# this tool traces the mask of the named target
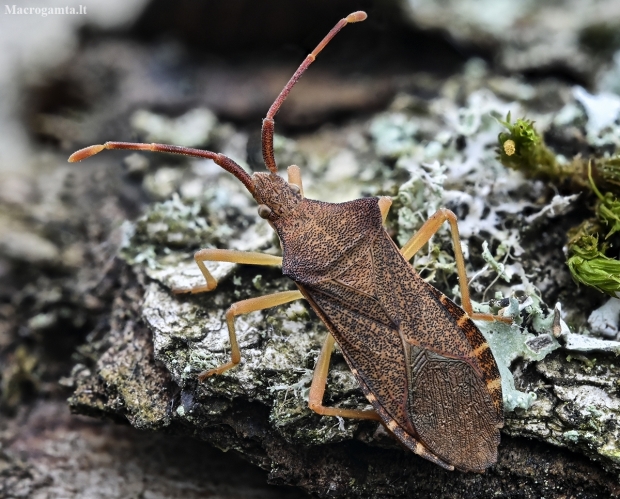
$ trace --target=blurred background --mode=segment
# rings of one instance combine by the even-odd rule
[[[487,0],[261,0],[124,0],[65,2],[41,0],[1,6],[0,28],[0,497],[27,497],[303,497],[304,492],[267,486],[267,474],[232,455],[220,453],[194,440],[141,433],[128,426],[118,426],[70,414],[64,400],[71,394],[69,376],[79,350],[91,332],[105,327],[117,282],[110,276],[125,220],[135,220],[150,202],[167,199],[178,190],[179,180],[166,168],[157,176],[161,164],[174,167],[176,159],[124,160],[121,154],[71,166],[65,160],[75,149],[109,140],[146,140],[161,127],[161,116],[186,119],[165,137],[171,142],[202,145],[228,153],[248,169],[261,170],[260,119],[297,66],[339,19],[356,10],[368,11],[368,21],[349,27],[331,43],[293,91],[277,117],[276,132],[287,139],[306,139],[306,149],[323,145],[306,138],[318,132],[323,137],[351,120],[363,120],[393,104],[398,96],[413,95],[406,107],[438,97],[441,84],[466,68],[485,67],[488,74],[509,82],[547,85],[547,97],[539,100],[539,112],[556,107],[557,89],[580,85],[592,92],[620,93],[620,1],[560,0],[552,2]],[[85,14],[42,14],[48,8],[75,8],[79,13],[81,4]],[[25,8],[41,9],[40,13],[18,13]]]

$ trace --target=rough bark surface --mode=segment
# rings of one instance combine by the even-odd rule
[[[69,402],[73,410],[101,417],[126,418],[136,426],[165,429],[166,433],[189,435],[204,440],[223,450],[235,450],[248,460],[269,471],[269,483],[296,485],[320,497],[440,497],[451,498],[508,497],[577,497],[590,498],[620,495],[620,488],[613,473],[607,473],[587,458],[549,445],[527,439],[504,436],[500,446],[498,464],[483,474],[468,474],[445,471],[402,448],[372,423],[360,424],[353,438],[345,441],[319,445],[302,445],[289,441],[270,419],[271,408],[263,403],[238,397],[234,399],[177,387],[171,380],[170,374],[154,359],[151,335],[139,320],[141,286],[129,268],[125,268],[122,277],[126,286],[116,300],[111,331],[98,343],[102,347],[89,353],[96,362],[92,371],[85,369],[76,374],[77,387]],[[565,354],[559,353],[538,365],[538,370],[545,373],[550,369],[572,369],[575,365],[566,363]],[[508,431],[516,433],[535,424],[531,417],[515,417],[507,423]],[[531,383],[549,382],[548,378],[531,373]],[[551,394],[547,402],[561,408],[563,402]],[[137,399],[154,401],[144,412]],[[184,407],[188,418],[179,416],[178,407]],[[552,428],[557,421],[536,422]],[[125,372],[136,373],[129,378],[123,377]],[[114,377],[106,378],[106,372],[115,373]],[[316,428],[312,423],[306,423],[311,430]]]

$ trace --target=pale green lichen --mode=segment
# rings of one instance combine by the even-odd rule
[[[379,155],[390,158],[397,158],[410,153],[417,145],[416,136],[419,132],[419,127],[416,120],[409,117],[403,113],[388,113],[375,118],[372,122],[370,128],[370,132],[375,142],[376,151]]]
[[[502,258],[501,257],[507,254],[506,248],[501,245],[498,248],[498,253],[496,258],[493,256],[489,250],[488,243],[487,241],[483,241],[482,246],[482,257],[485,262],[497,273],[498,277],[502,279],[508,283],[511,281],[512,275],[507,275],[504,263],[498,261],[497,258],[498,257]]]
[[[175,192],[169,200],[154,204],[145,215],[136,221],[132,244],[132,248],[137,244],[147,244],[161,248],[178,248],[197,247],[209,240],[213,232],[213,228],[206,219],[203,206],[197,202],[184,202]]]
[[[516,359],[521,358],[527,361],[536,361],[541,360],[554,350],[560,347],[558,342],[548,334],[536,336],[530,333],[524,333],[521,329],[522,319],[520,313],[523,308],[530,308],[529,313],[536,314],[543,314],[540,310],[540,301],[536,302],[532,301],[527,307],[522,307],[516,299],[511,297],[509,306],[504,310],[504,314],[512,316],[515,320],[511,325],[499,322],[476,321],[480,330],[488,341],[498,365],[502,379],[502,387],[505,411],[512,412],[517,408],[528,409],[536,399],[536,395],[532,392],[526,393],[516,389],[513,376],[509,368]],[[536,347],[533,346],[533,342],[537,342]]]
[[[446,167],[437,162],[431,164],[419,165],[415,169],[411,168],[411,176],[409,180],[399,187],[397,201],[399,205],[398,214],[398,226],[399,230],[397,238],[400,245],[404,245],[415,232],[420,229],[424,222],[442,206]],[[406,159],[401,160],[401,165],[405,167]]]

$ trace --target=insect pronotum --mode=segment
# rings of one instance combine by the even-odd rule
[[[283,257],[259,253],[219,249],[202,249],[195,254],[195,260],[206,280],[206,285],[173,291],[197,293],[214,290],[217,283],[205,265],[204,261],[223,261],[257,265],[282,266],[282,272],[296,283],[299,291],[286,291],[233,303],[226,313],[231,346],[231,361],[197,375],[201,381],[230,369],[241,361],[234,322],[236,316],[305,298],[330,330],[316,364],[309,396],[309,408],[322,415],[378,420],[407,447],[417,454],[447,469],[481,472],[496,462],[503,417],[501,381],[496,363],[487,343],[471,319],[511,321],[509,317],[473,313],[455,215],[447,209],[439,209],[400,250],[382,227],[392,201],[389,197],[367,198],[336,204],[304,198],[299,167],[288,167],[288,182],[279,176],[273,152],[274,117],[294,85],[326,45],[345,25],[366,20],[365,12],[355,12],[340,21],[305,59],[271,106],[262,124],[262,153],[268,173],[247,174],[235,161],[221,154],[172,145],[114,142],[91,146],[77,151],[68,160],[72,162],[83,160],[105,149],[116,149],[165,152],[210,159],[240,180],[258,203],[258,214],[269,222],[280,238]],[[420,277],[408,262],[446,220],[450,223],[462,298],[462,309]],[[374,410],[357,410],[327,407],[322,403],[334,341],[338,342],[344,357]]]

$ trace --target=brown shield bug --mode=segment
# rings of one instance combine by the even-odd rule
[[[362,199],[336,204],[304,198],[299,167],[288,168],[288,182],[278,176],[273,150],[274,117],[294,85],[324,47],[346,24],[362,21],[366,18],[365,12],[356,12],[339,21],[296,71],[268,111],[262,127],[262,148],[264,161],[269,172],[250,175],[231,159],[218,153],[171,145],[112,142],[88,147],[74,153],[68,161],[79,161],[107,149],[158,151],[210,159],[240,180],[258,203],[258,214],[269,221],[280,238],[283,256],[218,249],[205,249],[195,253],[195,259],[206,280],[206,285],[174,291],[195,293],[213,290],[218,284],[204,265],[204,261],[226,261],[244,264],[282,266],[282,272],[296,283],[299,291],[286,291],[236,302],[226,312],[231,345],[231,361],[199,374],[200,381],[234,367],[241,360],[234,327],[235,316],[305,298],[330,330],[317,362],[309,396],[309,408],[323,415],[379,420],[406,446],[417,454],[447,469],[481,472],[496,462],[503,417],[503,406],[500,374],[489,346],[471,319],[511,321],[509,317],[473,313],[455,215],[447,209],[438,210],[400,250],[382,227],[392,201],[388,197]],[[462,309],[421,278],[408,262],[446,220],[451,228],[462,299]],[[374,410],[366,411],[325,407],[322,403],[334,340],[338,343],[349,366]]]

